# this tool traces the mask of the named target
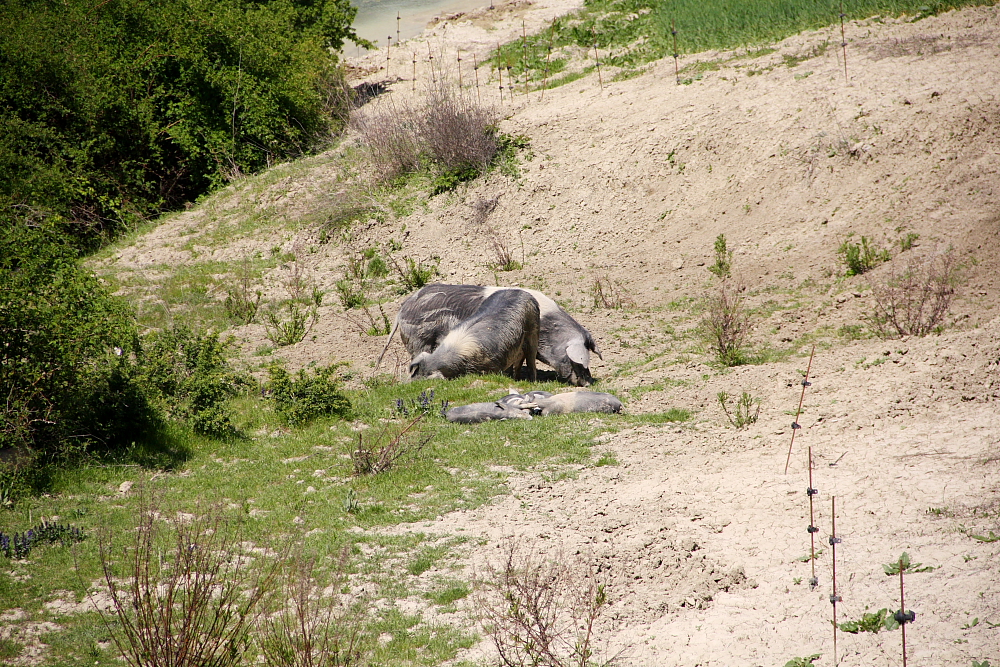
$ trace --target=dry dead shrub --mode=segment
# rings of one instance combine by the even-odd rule
[[[274,667],[322,667],[341,666],[360,667],[367,664],[371,651],[371,642],[364,631],[365,613],[365,601],[359,600],[351,604],[344,603],[338,593],[347,578],[348,553],[346,549],[335,560],[330,574],[322,584],[317,575],[316,558],[303,555],[300,548],[294,556],[280,591],[282,608],[267,616],[262,616],[258,625],[260,649],[267,665]]]
[[[880,280],[869,278],[875,302],[875,312],[870,320],[875,331],[881,338],[892,338],[911,335],[922,336],[941,329],[952,304],[959,278],[960,268],[951,249],[928,256],[910,256],[904,268],[900,273],[898,259],[891,263],[886,276]]]
[[[358,433],[357,447],[351,449],[350,455],[355,475],[372,475],[387,471],[393,467],[399,460],[416,454],[433,438],[433,434],[427,435],[422,433],[415,428],[424,415],[420,415],[402,426],[392,423],[387,423],[366,438],[362,432]]]
[[[417,169],[420,165],[421,150],[419,131],[419,118],[412,108],[405,104],[397,104],[392,95],[379,97],[378,101],[359,110],[351,115],[350,128],[360,136],[361,141],[367,149],[373,175],[378,182],[388,182]]]
[[[482,171],[491,163],[498,150],[495,131],[500,115],[491,107],[481,105],[448,82],[442,81],[430,91],[420,117],[420,136],[431,158],[446,172],[458,172],[468,168]]]
[[[593,300],[593,308],[615,309],[618,310],[624,308],[633,304],[633,301],[619,281],[612,281],[607,275],[602,275],[595,278],[589,290]]]
[[[489,227],[486,231],[486,240],[489,257],[487,265],[490,268],[497,271],[508,271],[523,269],[523,263],[515,259],[513,250],[499,231],[493,227]],[[522,259],[523,257],[523,241],[522,243]]]
[[[442,79],[429,91],[423,103],[414,105],[398,102],[390,95],[382,96],[379,101],[352,114],[351,126],[368,150],[374,179],[379,182],[388,182],[418,169],[425,163],[431,165],[438,175],[449,177],[446,185],[456,179],[463,180],[482,172],[491,163],[498,151],[496,132],[499,115],[493,107],[483,105],[460,91],[454,83]]]
[[[498,651],[501,663],[507,667],[586,667],[615,664],[620,654],[610,657],[599,657],[595,637],[596,626],[608,604],[608,594],[593,568],[579,559],[575,562],[567,562],[560,553],[550,560],[535,556],[510,538],[503,546],[503,554],[500,564],[490,563],[475,581],[475,602],[480,621]]]
[[[138,527],[120,548],[110,533],[100,539],[99,550],[104,577],[111,599],[111,612],[101,612],[106,628],[126,662],[134,667],[189,667],[241,665],[251,642],[251,633],[259,615],[262,601],[274,586],[279,560],[243,553],[236,526],[224,518],[219,508],[211,508],[206,514],[169,521],[160,514],[158,495],[142,491]],[[113,614],[117,623],[105,617]]]
[[[751,321],[750,314],[745,302],[746,286],[740,279],[729,279],[721,282],[716,290],[707,297],[705,312],[701,325],[703,333],[714,352],[719,362],[727,366],[741,365],[749,362],[748,342],[751,331]]]

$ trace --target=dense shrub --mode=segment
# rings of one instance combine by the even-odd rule
[[[0,127],[0,209],[16,209],[22,218],[56,214],[81,239],[94,243],[131,220],[192,199],[230,178],[306,151],[339,122],[348,101],[335,54],[346,39],[356,40],[351,24],[356,11],[347,0],[151,0],[147,2],[68,0],[11,0],[0,6],[0,22],[12,28],[0,33],[0,104],[6,121]]]
[[[0,391],[5,399],[0,424],[0,449],[11,448],[21,455],[20,461],[48,461],[74,450],[92,449],[111,450],[127,445],[155,423],[155,414],[137,380],[138,371],[135,361],[139,341],[133,315],[121,300],[109,294],[92,272],[81,267],[75,251],[52,230],[16,227],[0,228],[0,354]]]
[[[290,424],[297,425],[305,423],[317,417],[328,415],[349,416],[351,409],[351,402],[339,389],[338,378],[336,374],[339,365],[334,364],[326,367],[318,367],[311,372],[300,369],[297,374],[293,375],[279,365],[273,365],[268,368],[269,378],[264,387],[266,393],[274,400],[277,412]]]
[[[150,333],[144,338],[138,355],[142,383],[150,396],[171,417],[186,420],[197,433],[223,438],[236,432],[223,403],[235,393],[254,385],[250,378],[232,371],[228,362],[230,341],[222,341],[216,333],[195,333],[185,327],[179,326],[172,329]]]

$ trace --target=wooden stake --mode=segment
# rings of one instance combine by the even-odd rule
[[[460,92],[463,85],[462,81],[461,54],[461,50],[457,48],[458,79],[459,87]]]
[[[844,24],[845,15],[843,9],[843,0],[840,0],[840,17],[842,40],[843,59],[845,79],[845,84],[849,85],[846,52],[846,42]],[[905,659],[904,661],[904,667],[905,667]]]
[[[819,492],[813,486],[813,471],[811,445],[808,450],[809,487],[808,485],[807,493],[809,500],[810,522],[808,529],[810,535],[811,547],[811,572],[810,587],[815,588],[818,584],[815,566],[816,557],[815,546],[815,535],[819,529],[815,526],[814,517],[814,502],[813,497]]]
[[[528,95],[529,89],[529,82],[528,67],[526,45],[526,29],[524,20],[522,20],[522,67],[525,78],[525,95]]]
[[[678,61],[679,54],[677,47],[677,37],[676,39],[677,32],[675,28],[674,18],[671,21],[671,31],[673,38],[673,54],[675,66],[675,76],[676,84],[680,85]]]
[[[788,469],[796,432],[801,428],[798,422],[804,399],[805,390],[810,384],[808,380],[815,350],[815,343],[812,347],[810,358],[805,377],[802,381],[802,390],[798,407],[795,419],[792,425],[792,436],[786,460],[786,464],[784,473],[787,474]]]
[[[599,77],[599,81],[600,89],[603,90],[603,83],[600,69],[600,65],[598,47],[596,35],[596,30],[592,28],[592,34],[594,42],[596,67]]]
[[[830,599],[833,606],[833,635],[834,667],[838,666],[837,635],[837,604],[841,599],[837,592],[836,565],[836,544],[841,541],[836,536],[836,522],[835,497],[831,497],[831,510],[832,532],[830,539],[832,567],[832,582],[833,592]]]
[[[899,558],[900,601],[900,610],[904,616],[903,620],[900,624],[902,643],[902,666],[906,667],[907,662],[906,641],[906,613],[904,593],[904,568],[902,558]]]
[[[481,105],[481,99],[479,82],[478,73],[478,62],[477,57],[475,53],[473,53],[474,63],[474,69],[476,85],[477,96],[477,100]]]

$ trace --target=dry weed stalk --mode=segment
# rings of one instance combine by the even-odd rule
[[[871,320],[875,330],[881,338],[891,338],[911,335],[922,336],[940,330],[951,307],[959,277],[960,268],[951,249],[926,257],[910,256],[903,272],[898,273],[898,259],[889,264],[888,275],[881,281],[869,278],[875,302],[875,312]]]
[[[281,601],[283,608],[272,616],[262,617],[257,626],[261,636],[260,647],[267,664],[273,667],[328,667],[338,665],[359,667],[366,664],[370,651],[364,631],[364,600],[351,605],[343,604],[337,593],[347,578],[348,550],[344,548],[335,562],[330,580],[325,588],[316,580],[316,558],[302,555],[301,544],[283,584]]]
[[[233,527],[216,507],[192,519],[169,522],[160,516],[158,495],[143,491],[137,526],[131,545],[117,548],[110,533],[101,539],[99,549],[104,577],[111,599],[111,612],[118,622],[114,624],[101,612],[106,628],[126,662],[134,667],[188,667],[241,665],[260,611],[261,602],[274,585],[280,558],[267,562],[238,553],[240,542]],[[173,547],[164,551],[163,541],[169,539],[168,530],[173,533]]]
[[[734,366],[747,363],[747,349],[751,326],[750,315],[745,303],[746,284],[737,279],[721,280],[717,290],[708,297],[706,311],[702,324],[703,331],[720,362],[727,366]]]
[[[590,288],[590,292],[593,299],[593,307],[598,308],[613,309],[617,310],[633,304],[633,300],[627,295],[623,286],[618,281],[613,281],[606,275],[602,275],[595,278]]]
[[[475,603],[480,620],[499,654],[501,664],[510,667],[538,666],[547,667],[586,667],[615,664],[620,654],[598,661],[595,633],[596,627],[609,602],[605,585],[599,581],[592,567],[580,561],[569,563],[558,553],[553,559],[543,559],[523,550],[515,539],[509,539],[503,546],[503,556],[499,565],[489,563],[482,576],[477,576]]]
[[[497,271],[509,271],[518,270],[523,267],[523,263],[515,259],[513,251],[499,231],[494,227],[490,227],[486,229],[488,253],[491,259],[487,264],[488,267]],[[524,252],[522,239],[521,247],[523,260]]]
[[[402,458],[416,454],[433,438],[433,434],[425,435],[413,429],[422,419],[423,415],[419,415],[401,427],[391,423],[384,424],[373,436],[369,436],[367,444],[362,432],[358,433],[357,447],[352,449],[350,453],[355,475],[373,475],[389,470]]]

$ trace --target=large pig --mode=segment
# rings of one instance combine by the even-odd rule
[[[416,378],[452,378],[469,373],[502,372],[508,368],[513,368],[515,377],[519,377],[522,362],[527,364],[531,380],[536,380],[536,360],[539,332],[539,307],[535,298],[523,290],[498,290],[484,299],[473,313],[455,325],[431,352],[420,350],[409,364],[410,376]]]
[[[521,289],[464,285],[438,284],[426,285],[402,303],[389,339],[379,359],[379,364],[397,329],[408,352],[414,360],[422,352],[433,352],[449,332],[463,320],[472,315],[487,298],[499,291]],[[530,294],[538,304],[540,317],[537,358],[554,369],[559,377],[570,384],[578,386],[589,386],[592,382],[589,364],[591,351],[602,356],[591,334],[553,300],[536,290],[521,290]]]

